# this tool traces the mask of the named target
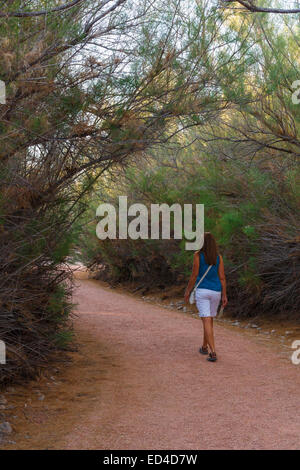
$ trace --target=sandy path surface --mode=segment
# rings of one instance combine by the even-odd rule
[[[91,332],[95,347],[103,348],[103,353],[107,352],[110,363],[114,358],[114,367],[104,377],[97,402],[66,437],[63,447],[70,449],[258,449],[300,448],[299,390],[300,382],[300,367],[294,365],[267,348],[256,344],[248,338],[219,326],[215,328],[219,361],[213,364],[197,353],[201,335],[201,322],[184,314],[166,310],[133,298],[102,288],[93,281],[81,281],[75,296],[80,314],[78,321],[83,329]]]
[[[300,385],[300,366],[296,366],[270,347],[258,344],[252,339],[218,325],[215,326],[216,342],[219,359],[218,363],[210,363],[198,353],[202,333],[201,320],[185,314],[165,309],[101,286],[97,281],[83,279],[77,281],[78,286],[75,292],[78,316],[74,324],[80,346],[74,362],[58,375],[59,382],[47,385],[47,391],[39,387],[46,396],[43,402],[34,399],[34,382],[25,408],[26,419],[16,427],[15,448],[52,449],[295,449],[300,447],[299,393]],[[18,392],[24,401],[24,392]]]

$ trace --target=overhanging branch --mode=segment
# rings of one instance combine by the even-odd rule
[[[87,0],[74,0],[58,7],[56,7],[48,10],[34,11],[26,11],[4,12],[0,12],[0,17],[31,17],[42,16],[55,12],[61,12],[61,11],[69,9],[77,5],[86,1]]]
[[[223,3],[238,3],[247,9],[248,11],[253,12],[269,13],[282,14],[291,14],[300,13],[300,8],[293,9],[289,9],[271,8],[260,7],[254,4],[252,0],[222,0]]]

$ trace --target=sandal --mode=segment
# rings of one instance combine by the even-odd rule
[[[200,347],[199,352],[200,354],[207,355],[208,353],[208,347],[204,348],[205,347]]]
[[[206,359],[211,362],[216,362],[217,360],[217,356],[215,352],[211,352],[210,354],[209,352],[209,357]]]

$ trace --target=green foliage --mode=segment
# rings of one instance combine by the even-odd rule
[[[56,333],[55,338],[54,336],[54,341],[56,345],[59,349],[68,349],[68,347],[74,340],[74,333],[72,330],[68,329],[69,330],[62,330]]]
[[[53,314],[57,321],[61,321],[68,316],[70,309],[71,305],[67,300],[67,292],[66,287],[62,284],[57,286],[55,291],[50,294],[47,307],[47,311]]]
[[[64,260],[70,253],[71,248],[74,241],[73,234],[72,232],[70,233],[65,234],[62,238],[59,243],[57,243],[51,254],[52,260],[56,263],[58,263]]]

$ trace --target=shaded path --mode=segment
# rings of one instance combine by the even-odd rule
[[[300,366],[293,365],[268,348],[256,344],[251,339],[217,325],[215,329],[220,360],[214,364],[209,363],[197,352],[201,335],[201,324],[199,320],[183,314],[164,309],[102,287],[95,280],[79,280],[74,300],[78,303],[77,333],[88,334],[96,353],[101,349],[102,361],[99,366],[104,372],[98,394],[87,411],[77,419],[72,431],[66,435],[60,447],[70,449],[276,449],[282,448],[295,449],[300,447],[299,396],[300,376]]]

